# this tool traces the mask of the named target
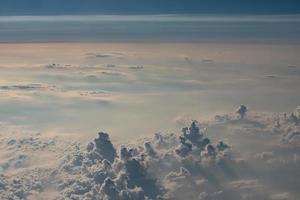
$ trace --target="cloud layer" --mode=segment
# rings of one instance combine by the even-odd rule
[[[151,137],[125,145],[114,145],[106,132],[99,132],[98,137],[86,145],[75,142],[65,143],[61,138],[45,137],[39,134],[34,134],[30,136],[20,136],[13,138],[6,135],[1,136],[1,148],[6,152],[0,155],[9,158],[1,161],[0,192],[2,199],[30,199],[42,194],[58,199],[102,199],[121,200],[134,199],[138,200],[147,199],[209,199],[213,200],[222,199],[241,199],[245,200],[256,199],[268,199],[272,200],[297,199],[300,195],[297,189],[300,183],[298,179],[300,162],[299,151],[300,146],[299,133],[300,128],[299,123],[300,117],[299,108],[293,112],[273,114],[252,112],[241,118],[239,111],[237,116],[232,115],[216,116],[215,120],[203,123],[192,120],[188,127],[183,128],[181,134],[164,134],[158,133]],[[45,166],[40,164],[38,155],[43,155],[47,158],[56,157],[60,159]],[[247,150],[248,146],[255,144],[258,145]],[[47,157],[46,152],[54,152]],[[58,148],[64,142],[63,148]],[[242,106],[237,110],[241,110]]]

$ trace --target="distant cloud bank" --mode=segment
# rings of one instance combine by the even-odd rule
[[[189,14],[193,13],[220,14],[238,14],[249,13],[270,14],[275,13],[279,14],[298,13],[300,12],[300,5],[298,1],[292,0],[244,0],[242,3],[238,0],[189,0],[167,0],[163,1],[157,0],[87,0],[83,1],[79,0],[54,0],[50,1],[42,0],[29,0],[25,2],[16,0],[1,0],[0,15],[33,15],[80,14],[93,14],[97,13],[104,14],[145,14],[180,13]]]

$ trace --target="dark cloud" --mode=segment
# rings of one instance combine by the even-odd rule
[[[237,109],[236,113],[238,114],[240,119],[244,119],[244,117],[245,117],[248,110],[248,108],[244,105],[239,105],[241,106]]]
[[[99,132],[98,136],[99,137],[94,140],[95,144],[95,153],[97,153],[105,159],[110,160],[108,161],[113,162],[116,157],[116,151],[111,142],[107,133],[101,132]]]
[[[88,53],[85,55],[89,58],[123,58],[125,55],[123,53],[113,52],[111,53]],[[116,66],[110,65],[107,67],[114,67]]]
[[[29,90],[53,90],[57,89],[56,86],[47,85],[36,83],[21,83],[19,84],[4,85],[0,86],[1,91],[2,90],[26,90],[24,91]]]
[[[213,63],[215,61],[211,59],[203,59],[202,62],[205,63]]]
[[[141,70],[145,68],[142,66],[132,66],[127,68],[135,70]]]
[[[104,75],[116,76],[120,76],[124,74],[117,72],[103,71],[104,72],[100,72]]]
[[[275,79],[280,77],[278,75],[274,75],[270,74],[271,75],[265,75],[266,78],[270,78]]]

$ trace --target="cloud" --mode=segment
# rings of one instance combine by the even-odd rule
[[[68,199],[106,199],[121,200],[134,199],[138,200],[147,199],[173,199],[177,200],[188,199],[222,200],[243,199],[295,199],[300,194],[297,190],[300,161],[297,143],[291,143],[299,134],[292,134],[299,130],[299,124],[287,119],[291,114],[273,114],[253,113],[249,111],[242,121],[233,115],[227,113],[225,118],[214,120],[200,127],[198,121],[192,121],[188,126],[183,128],[181,134],[171,134],[156,133],[153,137],[127,145],[114,145],[107,133],[99,132],[98,137],[85,146],[77,142],[70,142],[64,150],[57,148],[63,142],[57,138],[49,140],[39,135],[26,136],[14,138],[8,137],[0,143],[2,148],[12,151],[16,157],[10,157],[9,168],[2,168],[6,173],[8,169],[22,170],[16,174],[21,177],[16,185],[13,180],[15,175],[2,176],[0,184],[1,198],[6,198],[10,195],[14,198],[24,198],[37,193],[50,190],[49,186],[55,189],[57,198]],[[40,152],[53,150],[60,159],[51,166],[30,167],[35,157],[30,152]],[[298,109],[292,113],[298,118]],[[247,138],[246,144],[239,138]],[[30,175],[37,178],[31,180]],[[248,151],[247,144],[251,147]],[[18,190],[22,188],[22,193]],[[226,141],[230,141],[230,145]]]
[[[71,68],[71,65],[64,65],[53,63],[51,64],[45,65],[45,68],[48,69],[61,69],[66,70]]]
[[[56,85],[52,85],[41,83],[19,82],[21,83],[7,83],[0,85],[0,100],[14,100],[19,101],[38,102],[40,98],[45,96],[49,97],[62,98],[66,98],[71,100],[74,99],[80,100],[95,101],[104,103],[108,104],[118,99],[117,96],[102,90],[85,90],[67,89],[60,87]]]
[[[40,94],[45,93],[43,94],[50,93],[54,93],[59,92],[60,89],[57,86],[40,83],[35,83],[25,82],[15,83],[3,82],[3,83],[0,87],[0,99],[5,99],[24,100],[33,100],[36,95],[36,94]]]
[[[280,77],[278,75],[274,75],[270,74],[271,75],[265,75],[266,78],[270,78],[275,79]]]
[[[240,119],[244,119],[245,116],[248,110],[248,108],[244,105],[239,105],[241,106],[237,109],[236,113],[239,115]]]
[[[145,68],[142,66],[132,66],[127,68],[135,70],[141,70]]]
[[[203,59],[202,62],[205,63],[213,63],[215,61],[211,59]]]
[[[113,162],[116,157],[116,151],[113,146],[111,142],[107,133],[101,132],[100,131],[98,138],[97,138],[94,140],[95,144],[95,151],[101,155],[105,159],[110,160],[108,161]]]
[[[86,54],[87,58],[122,58],[126,55],[125,54],[117,52],[111,52],[107,53],[88,53]]]
[[[0,90],[55,90],[56,88],[56,87],[52,85],[52,86],[44,84],[36,83],[17,83],[19,84],[5,85],[0,86]]]
[[[119,72],[107,71],[102,71],[104,72],[100,72],[104,75],[116,76],[120,76],[123,75],[123,74]]]
[[[26,199],[33,195],[41,193],[45,190],[46,186],[49,181],[50,172],[52,167],[59,164],[58,160],[56,159],[59,153],[62,149],[61,141],[57,141],[56,138],[42,135],[38,133],[33,133],[27,132],[24,134],[25,129],[21,127],[11,127],[13,132],[1,135],[1,141],[0,145],[1,151],[0,155],[1,159],[0,164],[0,199]],[[10,128],[9,125],[5,125],[6,129]],[[68,143],[62,142],[66,145]]]
[[[221,151],[225,151],[225,146],[227,147],[224,143],[220,143],[216,146],[206,144],[208,148],[203,147],[201,132],[194,121],[189,128],[189,132],[183,131],[183,137],[187,137],[192,147],[190,152],[185,155],[186,159],[176,154],[176,147],[181,142],[173,140],[180,140],[174,135],[166,135],[156,134],[154,138],[144,143],[144,147],[140,146],[132,148],[121,146],[118,155],[116,149],[110,141],[108,134],[100,132],[98,137],[92,142],[88,144],[85,151],[80,148],[76,148],[73,154],[64,161],[59,169],[56,170],[55,176],[54,180],[58,181],[58,185],[60,185],[61,194],[66,198],[70,198],[72,194],[86,196],[86,195],[94,197],[91,191],[95,190],[97,194],[101,194],[99,198],[116,199],[146,199],[146,197],[153,199],[166,198],[171,198],[173,189],[171,185],[182,183],[181,177],[189,177],[191,183],[199,184],[203,184],[206,180],[197,173],[202,173],[205,177],[207,173],[196,170],[197,162],[201,162],[201,157],[211,160],[222,159]],[[91,189],[83,194],[79,194],[75,191],[71,193],[70,188],[78,188],[73,185],[82,179],[83,180],[88,179],[94,189]],[[178,166],[179,174],[175,171]],[[201,155],[201,151],[207,153]],[[198,177],[201,179],[191,180]],[[165,184],[170,185],[165,188]],[[181,187],[186,187],[183,183]],[[197,191],[195,197],[199,195]],[[211,152],[213,148],[215,153]]]
[[[105,66],[105,67],[110,68],[118,67],[116,65],[112,64],[108,64],[106,65]]]

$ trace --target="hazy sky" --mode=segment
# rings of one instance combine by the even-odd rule
[[[62,16],[0,16],[0,42],[75,42],[73,41],[88,42],[94,41],[101,42],[175,42],[196,42],[239,42],[272,43],[276,42],[299,43],[300,25],[300,15],[268,15],[264,16],[258,15],[237,15],[144,15],[91,15],[87,16],[83,15],[76,15],[69,16],[66,15]]]
[[[297,0],[50,0],[0,0],[0,15],[40,15],[73,14],[153,14],[171,13],[173,14],[180,13],[191,14],[189,13],[206,14],[294,14],[300,12],[300,2]]]
[[[300,3],[296,0],[186,0],[62,0],[28,0],[24,1],[18,0],[0,0],[0,42],[93,42],[159,42],[163,41],[172,42],[200,42],[241,42],[272,43],[277,42],[298,43],[300,17]]]

